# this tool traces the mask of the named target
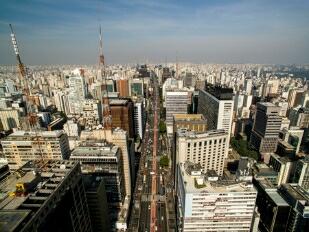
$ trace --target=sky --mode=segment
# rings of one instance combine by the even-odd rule
[[[103,47],[106,64],[131,63],[153,63],[176,62],[176,56],[179,62],[207,63],[249,63],[272,64],[309,64],[309,0],[245,0],[241,1],[225,0],[114,0],[0,0],[0,64],[15,65],[16,61],[10,39],[9,22],[13,25],[16,35],[23,63],[30,65],[43,64],[98,64],[99,47],[99,24],[103,32]]]

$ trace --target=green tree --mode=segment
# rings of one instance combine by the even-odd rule
[[[162,134],[166,133],[166,124],[162,121],[160,121],[159,126],[159,132]]]
[[[160,166],[164,167],[168,167],[169,163],[169,158],[165,155],[161,157],[160,160]]]

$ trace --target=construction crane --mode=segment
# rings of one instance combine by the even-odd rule
[[[27,124],[28,124],[30,128],[36,124],[37,120],[37,116],[34,114],[32,114],[32,107],[30,103],[30,90],[28,84],[28,74],[26,66],[22,63],[20,55],[16,37],[11,24],[9,24],[9,25],[11,32],[11,38],[13,47],[16,57],[18,66],[19,74],[19,78],[22,91],[25,97],[27,116]]]
[[[102,100],[103,106],[103,118],[104,138],[106,141],[106,129],[112,129],[112,119],[110,107],[108,92],[106,77],[105,65],[105,61],[103,53],[102,31],[102,30],[100,25],[99,32],[99,66],[101,73],[101,79],[104,83],[105,87],[105,91],[103,93],[103,102]]]
[[[26,67],[25,66],[22,62],[21,59],[19,52],[19,50],[15,34],[13,30],[13,28],[11,24],[9,24],[9,25],[11,32],[11,38],[12,42],[18,65],[20,81],[20,83],[22,87],[23,92],[27,98],[30,94],[30,93],[27,81],[28,76]]]

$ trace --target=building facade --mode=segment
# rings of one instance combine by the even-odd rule
[[[280,108],[271,103],[265,102],[257,103],[257,106],[254,123],[250,139],[250,144],[261,153],[271,153],[276,151],[278,140],[280,130],[281,126],[282,118],[279,116]]]
[[[178,215],[178,231],[190,232],[207,231],[250,231],[254,217],[255,202],[257,194],[257,192],[252,184],[248,184],[245,182],[225,181],[210,181],[202,174],[202,170],[195,165],[189,162],[179,164],[178,169],[178,180],[177,189],[178,207],[177,211]]]
[[[1,143],[3,148],[3,152],[8,161],[9,166],[11,170],[15,170],[19,168],[27,162],[31,160],[57,160],[68,159],[70,154],[69,143],[68,138],[65,132],[60,130],[53,131],[17,131],[2,139]]]
[[[204,132],[199,132],[189,131],[185,129],[179,129],[176,136],[175,153],[175,168],[179,162],[180,163],[187,161],[190,161],[194,163],[199,163],[202,167],[205,174],[207,171],[214,170],[220,177],[223,173],[224,163],[225,158],[227,157],[229,144],[228,143],[228,134],[223,130],[216,130]]]
[[[233,104],[232,95],[233,93],[231,89],[227,88],[220,87],[218,86],[206,85],[205,90],[200,90],[199,94],[198,105],[198,113],[203,114],[207,122],[209,130],[224,129],[231,136],[231,131],[233,111]]]

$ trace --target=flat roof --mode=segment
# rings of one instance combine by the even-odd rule
[[[187,193],[198,193],[206,191],[207,192],[214,192],[212,193],[220,192],[224,193],[233,192],[256,192],[255,187],[254,189],[253,184],[249,184],[244,181],[242,182],[238,182],[234,180],[230,179],[231,180],[220,181],[222,180],[212,182],[207,180],[206,176],[203,174],[199,176],[189,175],[185,169],[184,164],[185,163],[180,163],[179,166],[182,177],[185,184],[184,185],[185,189]],[[196,179],[200,179],[198,178],[203,178],[204,185],[202,186],[196,187]]]
[[[20,223],[32,212],[29,210],[0,210],[0,231],[6,231],[10,232],[15,230]]]
[[[281,197],[277,191],[277,189],[267,189],[266,191],[267,193],[270,197],[276,204],[276,205],[281,206],[289,206],[289,204]]]

